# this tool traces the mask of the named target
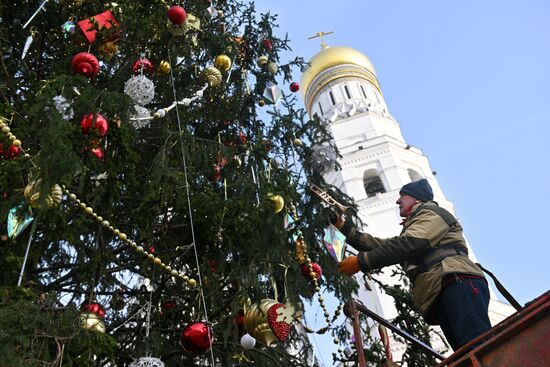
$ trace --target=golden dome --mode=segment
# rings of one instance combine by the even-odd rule
[[[364,54],[357,50],[349,47],[341,46],[337,46],[333,47],[325,47],[310,60],[310,66],[303,74],[301,80],[301,90],[304,98],[310,99],[312,98],[307,98],[308,90],[315,78],[321,74],[325,70],[332,67],[340,65],[354,65],[366,70],[364,73],[364,78],[370,81],[376,88],[380,90],[376,76],[376,73],[373,65],[369,59]],[[305,104],[310,104],[307,100]]]

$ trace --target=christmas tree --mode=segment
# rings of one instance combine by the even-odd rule
[[[274,32],[276,16],[256,13],[253,4],[235,1],[172,3],[163,1],[129,2],[58,1],[3,2],[1,6],[0,157],[1,231],[0,364],[8,366],[158,366],[221,365],[301,366],[314,364],[306,332],[332,333],[342,341],[350,337],[345,327],[334,323],[342,308],[328,309],[320,293],[322,287],[347,300],[357,285],[339,274],[322,240],[328,219],[323,202],[307,188],[312,182],[337,195],[343,204],[353,206],[348,197],[324,183],[319,166],[333,164],[323,153],[334,148],[323,123],[296,107],[298,86],[291,73],[305,66],[303,59],[281,60],[280,53],[290,50],[289,41]],[[327,324],[320,330],[309,329],[302,316],[304,300],[321,304]]]

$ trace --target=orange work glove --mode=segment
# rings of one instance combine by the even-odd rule
[[[349,256],[342,261],[337,263],[338,269],[339,271],[344,274],[348,276],[351,276],[356,273],[360,271],[359,263],[358,260],[357,256]]]

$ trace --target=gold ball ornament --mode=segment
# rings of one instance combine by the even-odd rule
[[[278,70],[278,66],[275,62],[271,62],[267,64],[267,68],[268,72],[272,74],[276,74]]]
[[[282,211],[285,205],[284,200],[281,195],[275,195],[269,194],[268,196],[268,200],[270,200],[274,205],[274,209],[275,213],[278,213]]]
[[[171,66],[169,62],[165,60],[162,60],[159,64],[158,71],[160,74],[167,75],[169,74],[171,70]]]
[[[95,331],[102,332],[100,333],[105,333],[106,329],[105,323],[103,321],[99,316],[91,312],[83,312],[80,317],[81,323],[81,327],[86,330]]]
[[[264,99],[263,98],[258,101],[258,105],[261,107],[265,106],[265,102],[266,103]]]
[[[270,327],[267,320],[268,311],[270,307],[278,303],[276,300],[268,299],[262,299],[259,304],[255,304],[246,310],[244,317],[244,324],[245,328],[250,335],[259,341],[269,346],[277,340],[277,339]]]
[[[24,192],[24,196],[29,205],[34,208],[38,208],[43,209],[57,207],[60,203],[63,195],[62,190],[60,186],[56,184],[49,189],[49,194],[42,198],[41,195],[41,181],[37,180],[29,183],[25,188]]]
[[[303,142],[298,138],[295,138],[292,143],[293,143],[293,146],[298,147],[303,146]]]
[[[257,64],[259,67],[263,67],[267,65],[269,61],[267,56],[263,55],[257,59]]]
[[[232,64],[230,59],[229,56],[223,54],[217,56],[214,63],[215,67],[222,71],[226,72],[230,69]]]
[[[222,80],[222,75],[220,70],[215,67],[211,66],[206,68],[203,72],[203,74],[206,80],[207,80],[211,87],[215,87],[220,85]]]

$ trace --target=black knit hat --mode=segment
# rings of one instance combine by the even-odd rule
[[[432,189],[430,185],[426,179],[419,179],[421,180],[411,182],[403,186],[400,191],[400,195],[402,193],[407,194],[423,202],[425,202],[433,200],[433,193]]]

